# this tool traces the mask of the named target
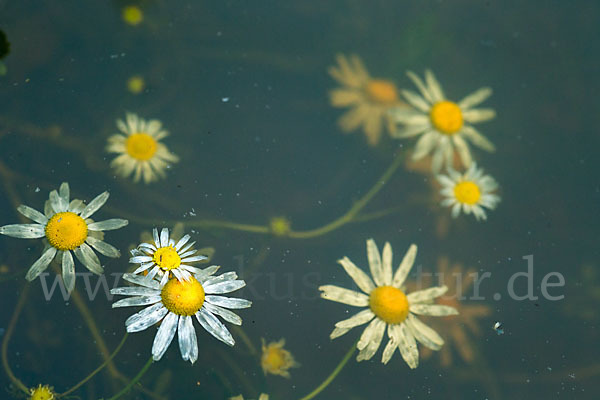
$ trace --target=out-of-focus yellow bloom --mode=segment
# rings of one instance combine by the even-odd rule
[[[262,350],[261,365],[265,375],[268,373],[282,376],[286,378],[290,377],[288,370],[294,367],[298,367],[299,365],[295,360],[291,353],[283,348],[285,344],[285,339],[280,339],[279,341],[266,344],[265,340],[261,338],[262,342]]]
[[[399,100],[398,91],[394,83],[388,80],[376,78],[371,78],[362,61],[356,54],[348,57],[338,53],[337,58],[338,65],[329,68],[329,74],[342,86],[330,91],[330,102],[335,107],[347,107],[351,109],[339,119],[339,127],[346,132],[350,132],[361,126],[367,138],[369,145],[376,145],[379,141],[385,125],[390,133],[394,130],[394,125],[388,113],[391,108],[396,108],[405,104]]]
[[[136,26],[140,24],[143,20],[144,16],[143,15],[143,11],[137,6],[132,5],[122,8],[122,17],[123,21],[132,26]]]
[[[139,75],[134,75],[127,80],[127,88],[129,92],[136,95],[141,93],[145,88],[145,82],[143,77]]]
[[[285,217],[274,217],[269,220],[269,227],[272,234],[280,237],[287,236],[291,230],[291,224],[290,220]]]
[[[55,399],[55,393],[53,392],[53,388],[47,385],[42,386],[41,384],[37,386],[39,387],[34,388],[30,388],[30,395],[29,400],[51,400]]]

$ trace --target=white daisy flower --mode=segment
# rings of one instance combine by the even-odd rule
[[[448,175],[441,174],[436,177],[442,186],[440,193],[446,198],[441,202],[442,206],[452,207],[452,217],[457,218],[461,210],[466,214],[473,214],[477,220],[481,219],[485,220],[487,216],[483,208],[485,207],[493,210],[501,200],[499,196],[493,193],[498,187],[497,182],[489,175],[484,175],[483,169],[478,169],[474,162],[465,173],[461,174],[452,169],[448,169]]]
[[[35,224],[20,224],[8,225],[0,227],[0,234],[18,238],[45,238],[45,248],[42,255],[30,268],[26,275],[27,280],[32,281],[42,273],[57,255],[62,258],[62,278],[69,293],[73,290],[75,283],[74,261],[71,252],[93,273],[101,275],[104,271],[97,256],[91,248],[106,256],[115,258],[120,257],[120,252],[116,248],[102,240],[102,231],[118,229],[127,225],[129,221],[122,219],[112,219],[96,222],[88,218],[104,205],[109,196],[108,192],[101,193],[87,205],[79,199],[70,200],[70,191],[69,186],[66,182],[61,184],[59,191],[51,191],[44,207],[44,214],[23,204],[16,209],[26,217],[36,222]]]
[[[141,177],[146,184],[157,180],[166,176],[164,170],[172,163],[178,162],[179,158],[168,150],[166,146],[159,141],[169,135],[162,127],[161,121],[154,119],[147,121],[132,113],[126,113],[126,123],[120,119],[116,121],[117,126],[123,134],[116,134],[108,138],[108,143],[106,150],[111,153],[121,154],[111,162],[111,167],[116,169],[117,174],[125,178],[133,174],[133,181],[138,182]]]
[[[147,277],[151,281],[157,274],[161,279],[161,284],[165,284],[172,273],[178,280],[189,280],[193,274],[201,272],[203,270],[186,264],[200,261],[208,259],[203,255],[194,255],[198,250],[191,249],[195,242],[188,243],[191,237],[187,234],[182,237],[179,241],[175,242],[169,235],[169,229],[163,228],[159,234],[157,228],[153,228],[153,234],[154,244],[150,243],[142,243],[135,249],[131,250],[132,257],[128,262],[141,265],[133,273],[138,274],[143,272],[149,270]]]
[[[237,279],[236,272],[228,272],[218,276],[212,276],[220,267],[212,265],[183,281],[173,278],[164,283],[143,276],[131,274],[124,274],[123,279],[140,286],[115,288],[111,290],[111,294],[132,296],[114,303],[111,307],[149,306],[128,318],[125,323],[127,332],[138,332],[160,322],[160,326],[154,340],[152,354],[155,361],[160,360],[173,339],[177,330],[180,350],[183,359],[194,363],[198,357],[198,348],[196,334],[192,321],[194,316],[203,328],[216,338],[232,347],[235,343],[233,337],[224,325],[216,318],[216,314],[226,321],[238,325],[242,325],[242,320],[238,315],[227,309],[239,309],[251,307],[251,301],[219,295],[232,292],[245,286],[245,281]]]
[[[414,244],[410,246],[396,272],[392,275],[392,247],[386,242],[381,256],[374,241],[370,238],[367,242],[367,254],[371,273],[373,280],[346,257],[338,261],[363,293],[331,285],[319,286],[322,298],[353,306],[367,307],[350,318],[337,323],[329,338],[334,339],[345,334],[354,327],[368,323],[357,344],[358,352],[357,361],[368,360],[376,353],[381,343],[386,327],[389,339],[382,356],[382,363],[386,364],[398,348],[405,362],[413,369],[417,367],[419,355],[415,339],[432,350],[439,350],[444,343],[443,339],[432,329],[419,320],[415,315],[440,316],[454,315],[459,314],[455,308],[443,305],[431,304],[435,298],[444,294],[447,290],[446,286],[434,287],[405,294],[403,285],[413,265],[416,256],[417,248]]]
[[[407,138],[421,135],[416,145],[412,156],[413,160],[418,160],[433,152],[432,170],[435,174],[440,171],[444,162],[450,167],[454,157],[455,148],[464,166],[469,167],[472,161],[470,149],[465,139],[483,149],[491,152],[495,150],[494,145],[470,124],[486,121],[494,118],[496,114],[493,109],[478,109],[472,108],[481,103],[492,94],[492,89],[488,87],[480,88],[457,103],[447,100],[440,85],[431,71],[425,70],[425,83],[417,75],[410,71],[406,73],[420,91],[421,95],[409,90],[402,90],[402,95],[413,108],[397,108],[389,111],[396,121],[406,127],[391,134],[394,138]]]

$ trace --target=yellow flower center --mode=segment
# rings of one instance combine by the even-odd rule
[[[382,286],[376,288],[370,293],[369,304],[371,310],[375,315],[388,324],[398,324],[405,320],[409,312],[409,304],[406,295],[400,290],[391,286]]]
[[[144,90],[145,87],[145,83],[144,78],[138,75],[134,75],[127,80],[127,88],[132,94],[136,94],[136,95],[140,93]]]
[[[205,292],[202,285],[192,276],[189,281],[180,281],[176,278],[172,278],[166,283],[161,292],[162,303],[168,310],[178,315],[191,316],[200,310],[205,300]]]
[[[173,246],[168,246],[157,249],[153,255],[153,262],[157,265],[162,269],[167,271],[178,268],[181,263],[181,258]]]
[[[396,86],[392,82],[378,79],[375,79],[368,82],[366,89],[367,93],[372,100],[379,103],[386,104],[390,104],[398,102],[398,96]]]
[[[291,230],[291,223],[287,218],[283,217],[272,217],[269,222],[269,226],[272,233],[276,236],[284,236],[288,235]]]
[[[129,136],[126,140],[126,150],[129,155],[134,158],[141,161],[145,161],[151,159],[154,155],[157,149],[157,143],[155,139],[150,135],[145,133],[134,133]]]
[[[31,388],[30,391],[30,396],[29,400],[52,400],[55,398],[52,390],[49,386],[45,385],[44,386],[40,385],[36,388]]]
[[[458,202],[465,204],[472,205],[477,204],[481,196],[481,192],[478,186],[474,182],[468,181],[464,181],[455,185],[454,190],[455,197]]]
[[[88,235],[88,228],[86,223],[83,218],[72,212],[61,212],[52,216],[46,225],[45,230],[45,234],[48,241],[52,246],[59,250],[73,250],[83,244]]]
[[[433,105],[430,112],[430,116],[432,123],[437,130],[445,134],[450,135],[454,134],[462,128],[463,124],[463,117],[461,109],[456,103],[449,101],[441,101]]]
[[[285,350],[279,347],[275,346],[268,346],[262,356],[261,364],[262,364],[264,368],[270,371],[275,371],[280,370],[288,364],[288,362],[285,356]]]
[[[139,24],[143,21],[143,13],[141,9],[136,6],[128,6],[122,9],[122,17],[125,22],[130,25],[135,26]]]

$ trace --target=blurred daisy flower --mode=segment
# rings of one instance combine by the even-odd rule
[[[404,283],[414,263],[417,250],[416,244],[411,245],[395,273],[392,273],[392,247],[386,242],[381,256],[374,241],[370,238],[367,242],[367,253],[372,279],[346,257],[338,261],[363,293],[331,285],[319,286],[323,298],[349,305],[366,308],[349,318],[336,323],[330,338],[334,339],[345,334],[352,328],[369,323],[363,332],[357,344],[358,352],[357,361],[368,360],[377,352],[387,327],[389,340],[383,351],[382,363],[387,364],[397,348],[408,366],[413,369],[418,366],[419,356],[416,340],[432,350],[439,350],[444,343],[443,339],[432,329],[419,320],[415,315],[436,316],[445,316],[458,314],[455,308],[443,305],[431,304],[435,298],[444,294],[447,290],[446,286],[434,287],[405,294]]]
[[[259,396],[258,400],[269,400],[269,396],[267,394],[261,393]],[[229,400],[244,400],[244,399],[243,395],[237,395],[239,396],[234,396],[229,398]]]
[[[178,162],[179,158],[168,150],[166,146],[159,141],[169,135],[162,127],[161,121],[154,119],[147,121],[132,113],[126,113],[126,121],[118,119],[116,123],[121,133],[113,135],[108,138],[107,152],[120,154],[111,162],[111,167],[115,169],[118,175],[125,178],[133,174],[133,179],[135,183],[142,179],[147,184],[166,176],[164,170],[172,163]]]
[[[124,274],[123,278],[137,286],[116,288],[111,290],[111,294],[132,296],[114,303],[111,307],[149,306],[125,320],[126,329],[129,333],[142,331],[160,322],[152,348],[152,358],[156,361],[161,359],[177,332],[181,355],[184,360],[194,363],[198,357],[197,339],[192,317],[195,317],[202,327],[217,339],[231,346],[235,344],[233,337],[217,316],[228,322],[238,325],[242,325],[242,318],[228,309],[248,308],[252,305],[249,300],[221,296],[221,294],[230,293],[245,286],[245,281],[237,279],[236,272],[228,272],[218,276],[212,276],[220,267],[212,266],[190,276],[189,280],[170,279],[165,283],[139,275]]]
[[[41,256],[30,268],[26,275],[27,280],[32,281],[42,273],[57,255],[62,259],[62,278],[66,288],[69,293],[73,290],[75,283],[74,261],[71,252],[93,273],[100,275],[104,272],[99,260],[93,249],[106,256],[114,258],[120,257],[120,252],[116,248],[102,240],[102,231],[118,229],[127,225],[129,221],[122,219],[112,219],[96,222],[89,218],[104,205],[109,196],[109,192],[104,192],[85,205],[83,201],[78,199],[70,200],[70,191],[68,183],[63,182],[58,191],[54,190],[50,192],[49,197],[45,204],[43,213],[24,205],[20,205],[17,210],[26,217],[37,223],[33,224],[20,224],[8,225],[0,227],[0,234],[18,238],[45,238],[45,248]]]
[[[335,107],[350,107],[349,111],[340,118],[339,125],[343,131],[350,132],[361,126],[371,146],[378,144],[383,130],[387,128],[390,133],[394,130],[394,124],[388,113],[391,108],[406,105],[398,99],[398,91],[393,82],[383,79],[371,78],[362,61],[356,54],[348,57],[338,53],[337,58],[338,65],[329,68],[329,74],[342,86],[330,91],[330,102]]]
[[[283,348],[285,341],[283,338],[276,342],[271,342],[267,344],[263,338],[262,341],[262,347],[261,366],[265,375],[268,373],[282,376],[286,378],[290,377],[288,370],[291,368],[299,366],[291,353]]]
[[[136,249],[131,250],[132,258],[128,261],[133,264],[141,264],[134,272],[134,274],[142,273],[147,271],[147,278],[151,280],[158,275],[161,279],[161,284],[165,284],[170,277],[174,276],[179,280],[189,280],[193,274],[201,273],[201,269],[188,265],[190,263],[202,261],[208,258],[203,255],[193,255],[198,252],[192,248],[195,242],[188,243],[191,237],[187,234],[176,242],[169,236],[169,230],[163,227],[159,236],[158,229],[153,228],[153,239],[154,243],[140,243]]]
[[[493,210],[500,201],[500,197],[493,193],[498,187],[497,182],[489,175],[484,175],[483,170],[478,168],[474,162],[463,175],[452,169],[448,169],[448,175],[441,174],[436,177],[442,186],[440,193],[445,197],[440,204],[446,207],[452,207],[451,216],[455,218],[460,214],[461,209],[466,214],[472,214],[479,220],[488,218],[483,207]]]
[[[483,149],[491,152],[495,150],[494,145],[471,125],[495,118],[496,112],[492,109],[479,109],[473,108],[481,103],[492,94],[492,89],[488,87],[480,88],[457,103],[446,99],[441,87],[431,70],[425,70],[425,83],[410,70],[407,74],[419,90],[420,94],[407,90],[402,90],[402,95],[413,108],[397,108],[389,111],[396,122],[401,124],[405,127],[392,133],[393,138],[408,138],[421,135],[416,145],[412,156],[413,160],[418,160],[433,152],[431,168],[434,173],[439,172],[445,162],[448,167],[452,163],[455,149],[457,151],[464,166],[469,168],[472,160],[471,153],[466,140]]]

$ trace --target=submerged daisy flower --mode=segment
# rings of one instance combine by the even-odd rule
[[[405,128],[392,133],[392,137],[407,138],[421,135],[416,145],[412,157],[414,161],[420,159],[433,152],[431,168],[434,173],[439,172],[444,162],[449,166],[452,162],[455,148],[464,166],[469,168],[472,159],[470,150],[465,138],[475,145],[483,149],[491,152],[495,150],[494,145],[474,128],[471,124],[486,121],[495,117],[495,111],[491,109],[476,109],[472,108],[487,99],[492,93],[492,89],[488,87],[480,88],[457,103],[447,100],[440,85],[431,71],[425,70],[425,83],[417,75],[410,71],[407,74],[420,91],[421,95],[409,90],[402,90],[403,96],[413,108],[396,108],[390,112],[395,121],[405,126]]]
[[[261,338],[262,344],[261,366],[265,375],[268,373],[282,376],[286,378],[290,377],[288,370],[291,368],[299,366],[291,353],[283,348],[285,344],[285,339],[281,338],[279,341],[266,344],[265,340]]]
[[[37,387],[29,389],[29,396],[30,394],[29,400],[54,400],[56,397],[53,388],[47,385],[41,385],[41,384]]]
[[[384,124],[391,133],[394,129],[393,121],[387,113],[391,109],[405,104],[399,100],[397,89],[393,82],[382,79],[371,78],[360,58],[356,55],[352,55],[348,58],[341,54],[337,54],[338,66],[329,67],[329,73],[342,87],[330,90],[330,102],[335,107],[351,107],[349,111],[340,118],[339,125],[343,131],[350,132],[361,126],[371,147],[379,143]]]
[[[482,169],[478,169],[474,162],[465,173],[461,174],[452,169],[448,169],[448,175],[441,174],[436,177],[442,186],[440,193],[446,198],[441,203],[442,206],[452,207],[451,215],[455,218],[459,216],[461,208],[465,214],[469,214],[473,213],[477,220],[481,219],[485,220],[487,217],[483,207],[485,207],[493,210],[500,201],[500,197],[493,193],[498,187],[497,182],[489,175],[484,175]]]
[[[116,248],[102,240],[102,231],[118,229],[127,225],[129,221],[122,219],[109,219],[104,221],[96,222],[88,218],[103,206],[109,197],[109,193],[105,192],[99,195],[86,205],[81,200],[75,199],[69,202],[70,192],[69,186],[66,182],[61,184],[59,191],[51,191],[44,207],[44,214],[23,204],[16,209],[26,217],[36,222],[36,224],[20,224],[8,225],[0,227],[0,234],[18,238],[45,238],[45,248],[41,256],[30,268],[26,275],[27,280],[32,281],[44,271],[57,254],[62,260],[62,278],[69,293],[73,290],[75,283],[74,261],[71,252],[93,273],[100,275],[104,272],[99,260],[92,248],[106,256],[114,258],[120,257],[120,252]]]
[[[178,162],[179,158],[170,152],[160,140],[168,136],[168,132],[162,128],[161,122],[155,119],[147,121],[132,113],[126,113],[126,122],[119,119],[116,122],[118,128],[124,134],[116,134],[108,138],[108,143],[106,150],[110,153],[119,153],[118,157],[111,162],[111,167],[115,168],[118,175],[126,178],[132,174],[134,182],[138,182],[141,177],[146,184],[157,180],[166,176],[164,171],[170,163]]]
[[[261,393],[259,396],[258,400],[269,400],[269,396],[267,394]],[[229,400],[244,400],[244,399],[243,395],[237,395],[239,396],[234,396],[229,398]]]
[[[228,272],[218,276],[212,276],[220,267],[210,266],[182,281],[175,278],[170,279],[164,284],[155,279],[150,280],[143,276],[131,274],[124,274],[123,279],[140,286],[115,288],[111,290],[111,294],[133,296],[113,303],[112,308],[121,307],[151,305],[126,319],[125,323],[127,332],[138,332],[160,322],[160,326],[154,340],[152,354],[155,361],[160,361],[178,330],[178,340],[182,358],[193,363],[198,359],[198,345],[192,317],[193,315],[203,328],[216,338],[231,346],[235,344],[233,337],[224,325],[217,319],[216,315],[235,325],[242,325],[242,318],[228,309],[239,309],[251,307],[250,300],[226,297],[218,295],[232,292],[245,286],[245,281],[237,279],[236,272]]]
[[[128,262],[141,265],[133,273],[138,274],[149,270],[147,277],[151,281],[157,274],[161,279],[161,284],[165,284],[172,274],[179,280],[190,280],[192,274],[200,273],[201,269],[188,265],[190,263],[206,260],[208,258],[203,255],[193,255],[198,251],[191,249],[195,242],[188,243],[191,237],[187,234],[176,242],[169,236],[169,229],[163,228],[159,235],[158,230],[154,227],[153,232],[154,244],[150,243],[142,243],[135,249],[130,250],[133,257]]]
[[[323,298],[349,305],[367,308],[348,318],[337,323],[329,338],[334,339],[343,335],[354,327],[368,323],[357,344],[358,352],[357,361],[368,360],[377,352],[387,326],[389,340],[383,352],[382,363],[387,364],[397,348],[410,368],[417,368],[419,357],[415,339],[432,350],[439,350],[444,343],[443,339],[432,329],[419,320],[415,315],[444,316],[457,314],[457,309],[448,306],[431,304],[433,300],[447,291],[447,286],[434,287],[405,294],[404,287],[405,280],[413,265],[416,256],[417,248],[414,244],[410,246],[396,272],[392,275],[392,247],[386,242],[381,256],[374,241],[370,238],[367,242],[367,254],[371,273],[373,280],[346,257],[338,261],[363,293],[331,285],[319,286]]]

